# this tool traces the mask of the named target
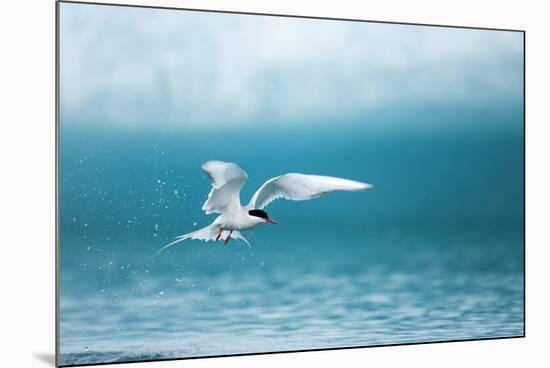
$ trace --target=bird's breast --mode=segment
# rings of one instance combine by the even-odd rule
[[[243,214],[239,212],[227,213],[222,215],[220,219],[220,224],[224,229],[231,230],[235,230],[240,231],[249,229],[255,226],[255,224],[247,213]]]

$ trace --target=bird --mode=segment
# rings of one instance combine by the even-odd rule
[[[278,224],[264,209],[269,204],[275,200],[280,198],[297,201],[313,199],[332,192],[341,191],[362,191],[374,187],[370,184],[342,178],[298,173],[289,173],[274,177],[268,180],[256,191],[247,205],[243,206],[240,200],[240,192],[248,178],[248,174],[235,163],[212,160],[201,165],[201,169],[206,173],[210,180],[212,187],[202,208],[207,215],[215,213],[220,214],[211,224],[192,232],[177,236],[175,240],[159,249],[156,254],[178,243],[188,239],[195,239],[205,241],[218,241],[222,239],[226,245],[232,238],[242,240],[250,247],[249,243],[240,232],[252,229],[262,223]]]

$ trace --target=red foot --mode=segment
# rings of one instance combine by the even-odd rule
[[[224,246],[225,245],[228,243],[231,238],[232,231],[230,231],[229,235],[227,237],[224,242]]]
[[[216,241],[218,241],[220,238],[222,234],[223,230],[223,228],[220,228],[220,230],[215,240]]]

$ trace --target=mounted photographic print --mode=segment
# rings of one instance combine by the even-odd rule
[[[524,333],[524,31],[287,16],[63,2],[57,3],[57,365],[67,366],[437,342],[522,337]]]

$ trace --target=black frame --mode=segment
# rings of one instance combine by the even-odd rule
[[[230,357],[290,353],[356,349],[366,348],[434,344],[458,342],[481,341],[526,338],[526,332],[526,43],[526,30],[513,29],[435,24],[343,18],[250,12],[188,8],[161,6],[95,2],[64,0],[55,0],[55,7],[55,367],[71,367],[94,366],[113,364],[140,363]],[[59,269],[59,161],[60,124],[59,93],[60,88],[59,79],[59,48],[60,44],[59,21],[59,7],[61,3],[118,7],[124,7],[183,11],[217,13],[262,16],[343,21],[419,26],[496,31],[518,32],[523,34],[523,170],[523,297],[523,335],[513,336],[445,340],[418,342],[341,347],[322,348],[244,353],[156,359],[134,361],[112,362],[88,364],[60,365],[58,360],[59,352],[59,281],[58,277]]]

